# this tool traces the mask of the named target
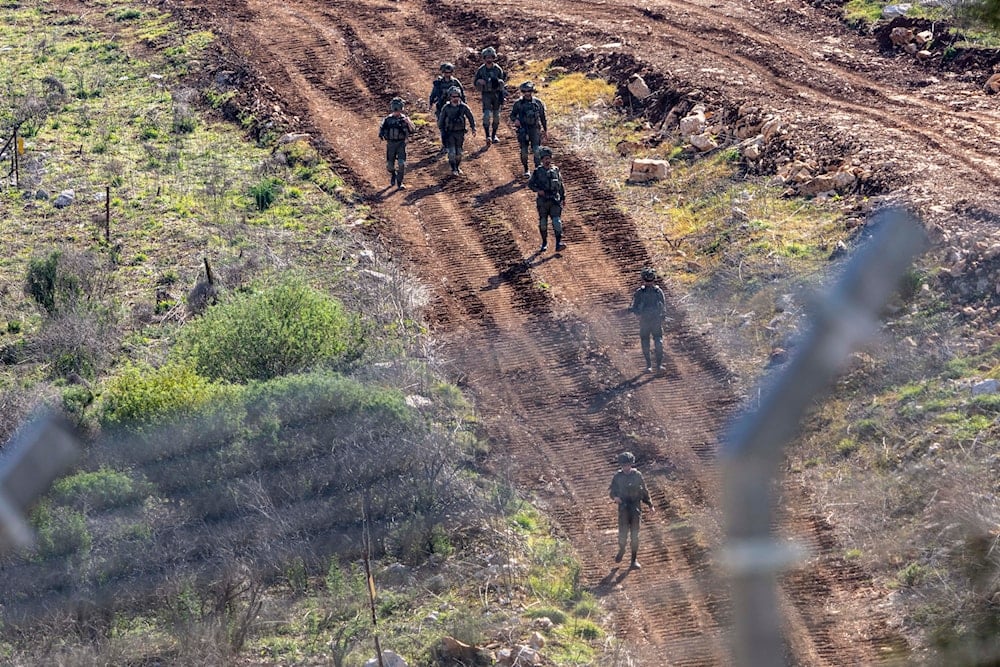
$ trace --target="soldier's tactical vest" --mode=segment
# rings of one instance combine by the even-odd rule
[[[444,118],[443,123],[443,127],[446,131],[455,132],[466,130],[465,121],[465,116],[464,107],[461,103],[457,105],[447,104],[442,108],[442,112]]]
[[[544,198],[550,199],[556,201],[561,201],[563,188],[560,171],[557,167],[551,167],[548,169],[544,169],[540,175],[540,179],[545,189],[543,195]]]
[[[385,120],[384,129],[385,136],[388,141],[401,141],[406,139],[408,135],[408,128],[403,117],[390,116]]]
[[[539,121],[540,111],[540,106],[537,100],[533,99],[529,102],[523,99],[523,103],[519,113],[519,119],[522,125],[533,127],[537,125]]]
[[[502,87],[500,81],[500,69],[495,66],[482,69],[482,77],[485,82],[483,88],[484,92],[494,92],[499,91]]]

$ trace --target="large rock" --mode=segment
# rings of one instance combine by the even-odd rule
[[[382,661],[383,667],[408,667],[407,663],[401,656],[390,650],[382,650]],[[377,657],[373,657],[366,662],[364,667],[379,667],[379,662]]]
[[[53,203],[56,208],[64,208],[69,206],[75,201],[75,191],[71,189],[68,189],[61,192]]]
[[[695,134],[699,134],[704,131],[706,124],[705,108],[701,105],[696,105],[689,114],[680,120],[679,127],[681,135],[685,138]]]
[[[890,33],[890,40],[893,45],[898,47],[902,47],[913,41],[914,37],[913,29],[901,26],[895,26]]]
[[[984,91],[988,94],[995,94],[1000,93],[1000,71],[990,76],[984,85]]]
[[[714,138],[709,132],[689,136],[689,140],[692,145],[700,151],[705,152],[718,147],[718,144]]]
[[[473,666],[486,666],[494,664],[495,656],[489,650],[464,643],[450,636],[446,636],[440,640],[434,648],[435,659],[441,664],[457,664]]]
[[[633,74],[627,88],[632,95],[641,100],[649,96],[651,92],[643,78],[637,74]]]
[[[659,180],[667,177],[670,172],[670,166],[668,162],[664,160],[650,159],[634,159],[631,164],[631,169],[628,181],[638,183]]]

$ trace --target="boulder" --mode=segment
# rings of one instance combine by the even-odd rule
[[[528,642],[531,647],[537,650],[539,650],[545,646],[545,639],[543,635],[538,631],[534,631],[531,635]]]
[[[762,135],[759,135],[740,144],[740,146],[743,156],[749,160],[754,161],[760,159],[764,149],[764,141]]]
[[[670,173],[670,166],[668,162],[664,160],[650,159],[634,159],[631,164],[631,169],[628,181],[638,183],[659,180],[667,177]]]
[[[760,132],[763,137],[765,142],[770,142],[774,137],[783,132],[784,127],[779,116],[772,116],[761,125]]]
[[[390,650],[382,650],[382,663],[383,667],[408,667],[406,662],[401,656]],[[365,663],[365,667],[379,667],[379,662],[377,657],[373,657]]]
[[[682,136],[686,137],[703,132],[706,124],[705,108],[701,105],[697,105],[692,109],[690,114],[681,119],[679,125],[680,132]]]
[[[52,204],[57,208],[64,208],[69,206],[75,201],[75,191],[71,189],[68,189],[61,192]]]
[[[890,33],[890,40],[893,45],[898,47],[902,47],[913,41],[914,37],[913,29],[901,26],[897,26],[892,29]]]
[[[643,99],[649,96],[651,92],[643,78],[637,74],[633,74],[627,87],[630,93],[638,99]]]
[[[989,77],[984,85],[984,91],[988,94],[995,94],[1000,93],[1000,72],[997,72]]]
[[[901,3],[899,4],[891,4],[884,7],[883,6],[882,13],[883,18],[889,19],[904,16],[912,9],[912,3]]]
[[[914,35],[914,39],[919,46],[923,47],[933,41],[934,35],[932,31],[928,30],[924,30],[919,32]]]
[[[693,135],[689,137],[689,141],[694,147],[703,152],[711,150],[718,147],[718,144],[714,138],[709,132]]]

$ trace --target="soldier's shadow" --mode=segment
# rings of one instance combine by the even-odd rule
[[[590,402],[588,411],[591,413],[597,413],[602,411],[612,402],[621,395],[634,390],[654,380],[656,376],[652,373],[641,372],[616,384],[594,395]]]
[[[427,196],[435,195],[445,190],[445,185],[441,183],[436,183],[420,188],[406,191],[408,192],[404,200],[406,204],[412,204]]]
[[[474,197],[474,201],[477,206],[487,203],[499,197],[512,194],[518,190],[518,184],[517,179],[512,179],[506,183],[501,184],[489,190],[479,194]]]
[[[594,589],[597,596],[602,596],[612,592],[616,586],[620,584],[627,577],[631,570],[628,566],[621,566],[616,564],[611,569],[601,580]]]

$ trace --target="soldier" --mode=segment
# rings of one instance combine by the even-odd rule
[[[458,79],[453,76],[454,66],[451,62],[445,62],[440,64],[440,70],[441,74],[435,79],[428,102],[428,109],[434,107],[435,117],[437,119],[443,106],[448,103],[448,92],[452,87],[456,87],[460,90],[461,100],[465,102],[466,98],[463,86]],[[444,144],[444,133],[442,130],[441,135],[442,147],[440,153],[443,154],[448,151]]]
[[[650,338],[654,340],[657,369],[663,371],[663,335],[662,324],[665,313],[665,297],[663,291],[656,283],[656,272],[651,268],[642,268],[641,275],[644,285],[635,291],[629,311],[633,313],[639,318],[641,346],[646,363],[646,372],[652,372],[652,366],[650,352]]]
[[[462,99],[461,89],[454,87],[448,91],[449,102],[443,106],[438,118],[438,127],[442,130],[444,141],[453,175],[462,174],[460,167],[467,121],[474,137],[476,134],[475,120],[470,108]]]
[[[492,47],[487,47],[480,52],[485,62],[476,72],[474,76],[474,86],[482,93],[482,100],[483,116],[482,123],[486,137],[486,145],[498,142],[497,133],[500,122],[500,110],[506,94],[506,84],[503,71],[495,62],[497,55],[496,49]]]
[[[539,228],[541,239],[540,253],[547,249],[547,236],[548,218],[551,218],[552,227],[555,234],[555,251],[561,251],[566,247],[562,242],[562,226],[561,217],[562,207],[565,200],[565,192],[559,169],[552,164],[552,149],[542,146],[538,152],[542,163],[536,168],[528,183],[528,188],[537,193],[536,206],[539,218]]]
[[[414,123],[403,113],[404,101],[401,97],[394,97],[390,103],[390,114],[383,119],[379,129],[379,139],[386,141],[386,161],[387,169],[391,176],[390,186],[395,185],[401,190],[406,188],[403,182],[405,172],[406,152],[406,142],[408,138],[416,129]]]
[[[520,148],[520,156],[524,171],[524,177],[529,178],[531,174],[528,167],[527,156],[529,145],[533,154],[534,166],[538,167],[539,163],[538,148],[545,139],[547,134],[547,122],[544,105],[540,100],[533,97],[535,90],[534,84],[530,81],[526,81],[519,86],[522,97],[512,105],[510,118],[516,129]]]
[[[629,537],[631,541],[631,558],[630,567],[638,570],[642,567],[637,560],[638,538],[642,511],[640,503],[645,503],[651,512],[655,511],[642,475],[639,471],[633,468],[636,459],[632,453],[627,451],[619,454],[617,459],[621,468],[615,473],[610,484],[609,495],[618,505],[618,540],[619,548],[614,562],[621,562]]]

